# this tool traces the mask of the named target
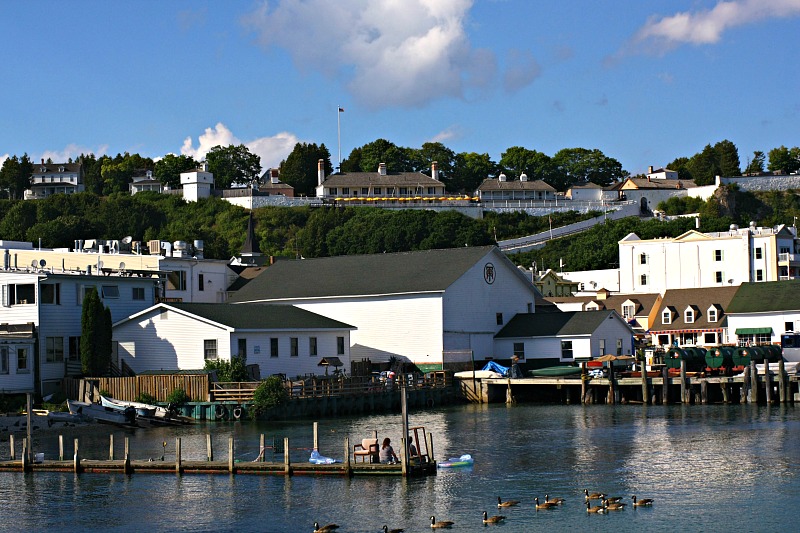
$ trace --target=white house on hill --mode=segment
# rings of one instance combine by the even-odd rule
[[[277,262],[237,292],[230,300],[234,304],[255,303],[291,304],[357,327],[351,336],[351,357],[355,359],[368,358],[373,362],[384,362],[393,357],[401,361],[414,363],[424,371],[443,368],[462,368],[474,359],[483,359],[494,354],[494,336],[516,313],[533,313],[537,291],[523,273],[495,246],[487,246],[356,256],[349,256]]]

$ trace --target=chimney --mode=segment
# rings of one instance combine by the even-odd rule
[[[280,183],[279,175],[279,171],[280,170],[272,168],[274,169],[270,169],[270,181],[272,184],[276,184]]]
[[[435,180],[439,181],[438,170],[438,162],[434,160],[431,164],[431,177]]]
[[[649,166],[648,169],[648,174],[652,174],[653,172],[653,166]]]
[[[45,163],[45,162],[44,158],[41,158],[41,164],[44,165]]]
[[[207,162],[204,161],[201,165],[201,170],[204,172],[208,172],[209,167]]]
[[[382,176],[386,176],[387,174],[386,163],[379,163],[378,172],[378,174]]]
[[[318,185],[322,185],[325,180],[325,170],[324,159],[319,159],[318,162]]]

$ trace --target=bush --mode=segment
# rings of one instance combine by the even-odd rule
[[[278,376],[271,376],[260,383],[254,392],[253,399],[254,405],[250,415],[254,418],[264,415],[268,410],[285,404],[289,398],[288,393],[284,386],[283,382]]]
[[[156,402],[156,398],[151,395],[147,393],[141,392],[135,399],[136,402],[144,403],[149,404],[155,404]]]
[[[183,388],[177,388],[172,391],[167,397],[167,402],[173,404],[178,405],[182,405],[190,400],[187,394]]]
[[[245,357],[239,356],[233,356],[230,361],[222,360],[206,360],[204,370],[209,371],[216,371],[217,379],[221,382],[240,382],[249,381],[249,378],[246,367],[246,361]]]

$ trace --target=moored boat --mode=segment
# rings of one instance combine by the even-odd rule
[[[107,423],[124,426],[136,426],[136,412],[134,408],[130,407],[123,410],[103,406],[103,405],[77,401],[68,399],[67,403],[71,414],[80,415],[88,419],[103,423]]]
[[[581,375],[581,368],[573,366],[554,366],[552,367],[547,367],[528,371],[529,375],[536,377],[552,377]]]

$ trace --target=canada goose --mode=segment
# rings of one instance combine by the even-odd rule
[[[604,494],[602,498],[603,499],[607,501],[609,503],[616,503],[621,502],[623,498],[621,497],[608,497],[608,496]]]
[[[653,504],[654,500],[649,498],[645,498],[643,499],[637,500],[637,498],[634,494],[632,497],[634,507],[645,506],[650,506]]]
[[[554,503],[558,505],[564,504],[565,500],[566,499],[559,497],[549,498],[549,495],[545,494],[545,503]]]
[[[404,528],[399,528],[389,529],[387,525],[383,525],[383,533],[400,533],[404,532]]]
[[[320,527],[316,521],[314,524],[314,533],[329,533],[339,528],[340,527],[336,524],[331,523]]]
[[[598,506],[592,507],[590,502],[588,500],[586,503],[587,512],[590,513],[603,514],[607,512],[605,508],[602,506]]]
[[[626,504],[617,502],[611,502],[607,499],[603,499],[603,505],[607,510],[616,511],[621,511],[625,509]]]
[[[596,492],[589,494],[588,489],[584,489],[584,493],[587,500],[601,499],[604,495],[602,493]]]
[[[434,529],[446,528],[450,528],[454,523],[453,521],[440,521],[438,523],[435,519],[435,516],[431,515],[431,525],[430,527]]]
[[[535,498],[534,499],[535,503],[535,507],[537,510],[550,509],[557,507],[558,505],[557,503],[545,501],[545,502],[540,504],[539,502],[539,498],[537,497]]]
[[[505,516],[501,515],[496,515],[489,517],[487,512],[485,510],[483,513],[483,523],[486,524],[495,524],[499,523],[506,518]]]
[[[515,500],[502,501],[500,496],[498,496],[498,505],[497,503],[498,508],[502,508],[516,506],[520,503],[519,501]]]

